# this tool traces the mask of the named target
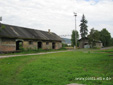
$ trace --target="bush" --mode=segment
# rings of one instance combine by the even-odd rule
[[[62,47],[64,48],[68,46],[67,44],[62,43]]]

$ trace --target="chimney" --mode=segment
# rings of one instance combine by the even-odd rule
[[[48,29],[49,34],[50,33],[50,29]]]

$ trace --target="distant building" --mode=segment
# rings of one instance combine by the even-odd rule
[[[79,38],[79,48],[90,48],[93,47],[89,44],[88,40],[89,41],[87,37],[85,39],[81,38],[80,40]],[[96,41],[96,43],[95,47],[100,48],[104,47],[103,46],[102,42],[100,41]]]
[[[28,28],[15,26],[4,24],[2,24],[5,28],[1,30],[0,31],[0,52],[18,51],[19,50],[22,48],[26,50],[29,49],[60,49],[62,46],[62,40],[59,36],[54,33],[50,32],[50,30],[47,31],[49,32],[34,29],[30,29]]]

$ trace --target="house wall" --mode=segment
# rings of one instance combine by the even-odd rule
[[[103,47],[102,43],[96,43],[96,47],[101,48]]]
[[[83,42],[81,41],[79,41],[79,48],[83,48],[82,44],[83,46]]]
[[[7,39],[4,38],[0,39],[0,51],[15,51],[16,50],[16,46],[15,39]]]
[[[79,42],[79,48],[84,48],[84,44],[89,42],[87,41],[89,40],[83,40],[85,41],[81,40]]]
[[[86,39],[84,42],[87,43],[86,45],[83,45],[83,41],[84,40],[80,40],[79,43],[79,48],[90,48],[92,46],[88,44],[88,39],[87,41]],[[103,44],[99,42],[100,43],[97,42],[95,46],[95,47],[100,48],[102,48]]]

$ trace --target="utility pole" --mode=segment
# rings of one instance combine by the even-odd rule
[[[74,12],[75,20],[75,45],[74,47],[76,50],[77,46],[77,33],[76,35],[77,30],[76,21],[77,13]]]
[[[2,21],[2,17],[0,17],[0,21]]]

